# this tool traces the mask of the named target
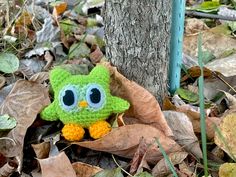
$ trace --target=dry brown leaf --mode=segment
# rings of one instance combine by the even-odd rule
[[[199,144],[198,139],[194,133],[192,124],[188,117],[183,113],[171,111],[164,111],[164,114],[167,121],[174,134],[174,139],[179,145],[183,146],[184,149],[190,153],[194,154],[197,158],[202,158],[202,152]]]
[[[90,165],[85,163],[80,162],[76,162],[72,164],[73,168],[76,173],[76,176],[79,177],[91,177],[95,175],[97,173],[103,170],[102,168],[95,166]]]
[[[236,113],[233,113],[226,115],[223,119],[219,127],[220,136],[217,132],[215,135],[215,141],[216,145],[217,145],[227,153],[231,158],[236,159],[236,122]]]
[[[137,119],[143,123],[146,124],[151,125],[162,131],[167,136],[173,136],[173,134],[164,117],[164,116],[156,99],[151,93],[136,83],[127,79],[122,75],[118,72],[116,68],[111,66],[108,62],[102,63],[109,69],[111,77],[111,83],[110,85],[112,94],[113,94],[122,98],[126,99],[131,104],[130,109],[126,112],[124,117],[132,117]]]
[[[57,16],[61,14],[66,10],[67,6],[67,3],[65,2],[62,2],[58,3],[58,4],[54,6],[53,12],[53,16],[56,18],[59,17]]]
[[[7,163],[3,166],[0,168],[0,177],[8,177],[12,175],[10,174],[13,174],[16,170],[18,166],[16,163],[12,162],[9,162]]]
[[[25,11],[25,12],[22,13],[20,17],[16,20],[15,24],[17,25],[28,26],[26,25],[31,25],[32,24],[32,20],[33,16],[29,13]]]
[[[147,144],[143,138],[141,138],[139,145],[136,152],[135,153],[133,158],[132,161],[130,168],[130,174],[134,175],[136,173],[142,172],[138,170],[143,167],[139,165],[141,165],[142,161],[146,161],[145,159],[146,153],[148,149],[148,145]],[[146,164],[145,162],[143,163]]]
[[[56,156],[51,157],[44,159],[38,159],[39,162],[41,167],[42,173],[42,177],[76,177],[76,174],[68,158],[65,154],[66,153],[62,152]]]
[[[199,133],[201,132],[200,123],[200,113],[198,112],[193,111],[186,107],[178,107],[176,111],[185,113],[190,119],[193,125],[194,131],[195,133]],[[220,124],[221,119],[216,117],[206,117],[206,130],[207,136],[209,139],[213,139],[214,137],[215,131],[214,127]]]
[[[221,165],[219,169],[219,177],[232,177],[236,176],[236,163],[225,163]]]
[[[204,51],[208,51],[212,53],[216,58],[221,58],[222,54],[226,52],[224,51],[233,51],[236,47],[235,39],[234,39],[229,36],[224,35],[213,32],[211,30],[207,30],[207,31],[202,32],[202,47]],[[197,46],[198,44],[198,34],[194,34],[196,35],[186,36],[184,38],[184,45],[183,49],[184,53],[194,58],[197,58],[198,54]]]
[[[181,79],[181,83],[182,82],[190,78],[190,77],[195,78],[199,77],[200,75],[201,77],[201,70],[199,66],[194,66],[190,68],[189,68],[187,72],[189,74],[184,75]],[[212,78],[213,76],[212,71],[207,68],[204,67],[203,72],[204,77],[207,78]]]
[[[6,81],[5,77],[0,75],[0,89],[4,86]]]
[[[13,148],[10,144],[5,146],[12,150],[6,155],[9,157],[17,156],[19,160],[22,159],[23,151],[24,137],[26,133],[27,129],[34,121],[38,113],[46,106],[50,103],[48,92],[46,88],[39,84],[23,80],[18,80],[15,84],[13,88],[0,107],[0,114],[7,114],[15,118],[17,122],[17,126],[7,134],[9,138],[14,140],[16,144]],[[19,164],[20,167],[23,164]]]
[[[222,91],[225,95],[227,99],[229,108],[232,110],[236,110],[236,98],[234,96],[227,92],[223,91]]]
[[[190,165],[187,165],[184,161],[180,163],[179,166],[179,171],[186,175],[188,177],[196,177],[197,176],[189,166]]]
[[[32,76],[31,76],[29,80],[33,82],[36,82],[40,84],[46,82],[44,81],[49,80],[49,73],[47,72],[40,72],[38,73],[37,73]]]
[[[160,160],[155,166],[152,170],[152,175],[156,177],[162,177],[166,176],[171,173],[171,171],[165,159],[164,158]],[[169,158],[173,165],[176,165],[182,163],[185,158],[187,157],[188,153],[186,152],[177,152],[169,154]]]
[[[217,73],[217,77],[213,79],[205,79],[204,82],[204,96],[208,99],[210,100],[214,98],[219,91],[220,90],[222,90],[228,92],[230,91],[230,87],[226,84],[232,85],[230,86],[235,87],[236,83],[236,80],[234,76],[228,77],[226,77],[222,75]]]
[[[36,144],[32,144],[32,146],[36,155],[37,158],[39,159],[43,159],[48,157],[49,156],[50,148],[50,143],[48,142],[41,142],[43,143]]]
[[[3,87],[0,91],[0,106],[4,101],[5,99],[12,89],[14,85],[15,84],[10,84],[10,85]]]
[[[102,151],[115,154],[124,157],[128,158],[132,158],[138,147],[141,138],[144,138],[148,144],[152,144],[148,149],[146,156],[146,160],[151,163],[155,163],[162,158],[162,154],[157,147],[155,140],[155,138],[159,138],[159,140],[163,147],[165,152],[169,153],[179,151],[181,150],[180,146],[173,140],[166,136],[159,130],[149,125],[139,124],[131,124],[133,125],[128,125],[117,128],[112,129],[110,133],[100,139],[94,141],[74,142],[72,143],[84,147],[99,151]]]
[[[188,36],[189,35],[200,32],[201,31],[209,29],[209,28],[202,20],[194,18],[187,18],[185,21],[185,32]]]
[[[100,62],[101,60],[104,56],[102,52],[98,46],[96,46],[96,48],[92,53],[91,52],[89,56],[92,63],[95,63],[93,64]]]
[[[167,98],[165,98],[164,101],[163,106],[163,110],[173,110],[179,112],[185,113],[188,117],[192,123],[194,132],[196,133],[200,133],[201,132],[200,125],[200,113],[195,111],[191,110],[191,108],[185,105],[186,106],[181,106],[177,107],[171,103],[171,101]],[[215,134],[215,131],[214,126],[220,124],[221,119],[216,117],[206,117],[206,130],[207,136],[209,139],[213,139]]]
[[[44,58],[47,63],[46,64],[43,69],[46,70],[48,70],[50,66],[51,66],[53,62],[53,58],[52,54],[48,51],[46,51],[44,55]]]

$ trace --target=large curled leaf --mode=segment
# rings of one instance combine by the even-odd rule
[[[17,122],[17,126],[8,133],[7,137],[14,140],[17,146],[12,147],[12,143],[8,144],[5,144],[5,148],[9,150],[8,154],[4,155],[8,157],[12,157],[16,156],[20,159],[22,158],[24,139],[27,130],[29,126],[33,123],[36,118],[37,114],[46,106],[50,103],[50,101],[47,88],[43,87],[42,85],[24,80],[19,80],[14,84],[13,88],[10,93],[9,93],[0,107],[0,114],[7,114],[15,118]]]
[[[111,78],[111,82],[110,86],[112,94],[119,97],[123,98],[128,101],[131,105],[129,110],[125,113],[124,117],[127,117],[127,121],[131,120],[132,117],[136,122],[147,124],[157,128],[158,129],[163,132],[167,136],[173,136],[173,134],[170,128],[167,123],[159,105],[155,97],[148,91],[147,90],[136,83],[127,79],[123,75],[119,73],[115,67],[110,66],[110,63],[106,62],[102,63],[104,65],[109,69]]]
[[[0,56],[0,71],[1,71],[5,73],[13,73],[18,70],[19,66],[19,61],[17,57],[13,54],[9,53],[1,53]]]
[[[72,143],[84,147],[89,148],[94,150],[112,153],[124,157],[129,158],[133,158],[134,155],[138,147],[141,138],[145,139],[148,145],[150,145],[146,153],[146,160],[152,164],[154,164],[163,157],[159,149],[155,143],[155,138],[159,138],[159,140],[163,147],[165,151],[169,153],[173,152],[180,151],[180,147],[175,141],[168,137],[160,130],[149,125],[139,124],[133,124],[131,125],[127,125],[117,128],[113,128],[111,132],[103,137],[97,140],[92,141],[74,142]]]
[[[16,125],[16,120],[12,117],[8,116],[10,115],[4,114],[6,115],[0,115],[0,131],[10,130],[14,128]]]

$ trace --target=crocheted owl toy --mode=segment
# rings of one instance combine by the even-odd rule
[[[54,91],[54,101],[47,107],[41,112],[41,118],[50,121],[54,121],[58,119],[65,124],[62,130],[62,134],[67,140],[72,141],[78,141],[82,139],[85,133],[84,128],[88,129],[89,133],[92,138],[96,139],[100,138],[106,134],[112,129],[109,123],[105,121],[111,113],[119,113],[123,112],[129,108],[129,103],[123,99],[110,95],[109,82],[110,82],[109,71],[103,66],[95,66],[89,75],[72,75],[67,71],[63,69],[59,68],[53,69],[50,73],[50,81],[52,88]]]

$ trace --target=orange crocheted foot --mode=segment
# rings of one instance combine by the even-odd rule
[[[63,127],[62,132],[62,134],[66,140],[71,141],[78,141],[82,139],[84,135],[85,131],[84,130],[80,125],[72,124],[67,124]]]
[[[90,136],[95,139],[98,139],[102,137],[111,131],[111,126],[108,122],[104,121],[99,121],[95,123],[90,126],[89,129]]]

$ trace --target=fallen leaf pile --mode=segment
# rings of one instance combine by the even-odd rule
[[[236,175],[236,135],[236,100],[235,96],[236,74],[235,56],[236,46],[235,36],[236,28],[236,22],[219,19],[199,18],[194,18],[188,13],[198,12],[224,16],[226,18],[236,17],[235,2],[204,1],[188,0],[186,10],[185,31],[183,45],[183,58],[181,86],[174,95],[165,98],[161,106],[152,94],[144,88],[118,72],[117,68],[109,63],[105,56],[104,24],[102,15],[103,0],[71,1],[16,1],[10,0],[6,2],[0,2],[0,14],[8,14],[4,17],[0,17],[1,30],[0,77],[0,177],[16,176],[55,177],[121,177],[125,176],[144,177],[163,177],[172,175],[172,167],[179,177],[192,177],[204,175],[200,120],[201,114],[199,106],[198,79],[201,75],[201,71],[198,65],[198,35],[202,33],[203,61],[205,65],[203,74],[204,78],[205,118],[207,142],[208,168],[212,177],[227,177]],[[58,121],[52,122],[42,121],[39,113],[52,102],[53,94],[49,80],[49,72],[54,66],[59,66],[74,74],[88,74],[95,65],[103,65],[109,69],[111,79],[110,86],[112,94],[128,101],[131,106],[125,113],[111,116],[109,120],[112,125],[112,131],[100,139],[94,140],[86,136],[81,142],[68,142],[61,135],[62,122]]]

